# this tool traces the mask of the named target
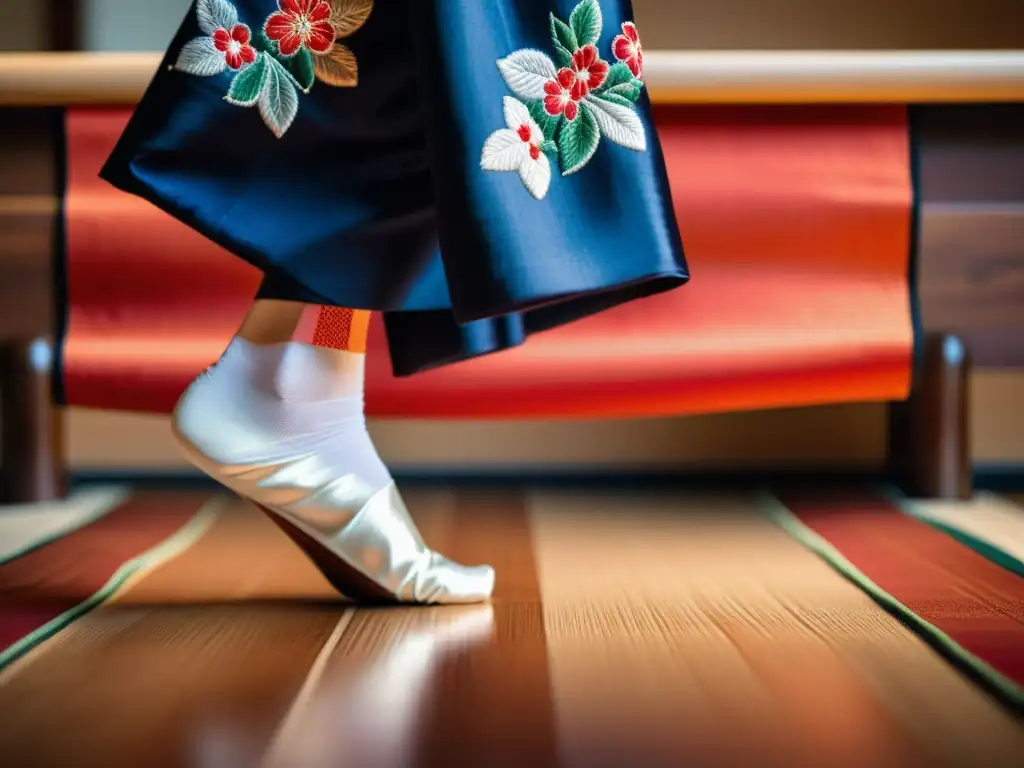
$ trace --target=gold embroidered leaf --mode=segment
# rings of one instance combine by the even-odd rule
[[[343,38],[352,34],[362,27],[373,9],[374,0],[329,0],[331,7],[331,15],[330,19],[338,38]]]
[[[356,87],[358,80],[358,68],[355,55],[346,46],[336,43],[332,50],[326,55],[313,57],[316,74],[321,81],[329,85],[339,87]]]

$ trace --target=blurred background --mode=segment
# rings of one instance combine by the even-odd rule
[[[788,466],[869,468],[882,463],[886,449],[886,407],[880,404],[852,405],[619,422],[566,422],[464,423],[393,420],[374,422],[372,431],[385,458],[400,470],[444,468],[481,469],[539,464],[563,467],[728,469]],[[784,49],[1024,49],[1024,4],[1017,0],[862,0],[856,3],[802,0],[634,0],[636,15],[648,49],[685,50]],[[5,0],[0,6],[0,51],[65,50],[108,51],[163,51],[189,5],[188,0]],[[186,467],[172,444],[164,417],[70,409],[64,435],[73,471],[164,473]],[[1024,371],[989,360],[972,373],[970,442],[978,472],[1003,472],[1024,466]],[[1008,290],[1024,309],[1024,206],[993,202],[1005,218],[999,249],[999,290],[1006,307]],[[949,289],[949,265],[923,264],[921,275],[926,328],[957,331],[976,325],[977,318],[942,304]],[[36,297],[36,306],[49,304],[45,257],[38,264],[6,261],[0,248],[0,280]],[[984,321],[1005,339],[1024,337],[1023,310]],[[25,325],[10,303],[0,306],[0,330]],[[966,267],[957,275],[982,287],[990,277]],[[974,305],[983,314],[985,302],[975,294]]]
[[[644,31],[647,47],[665,49],[1010,49],[1024,46],[1021,3],[1017,0],[863,0],[857,3],[819,2],[812,0],[720,0],[712,4],[693,0],[635,0],[633,4],[638,24]],[[0,10],[0,50],[36,50],[72,46],[95,51],[163,51],[188,7],[188,0],[40,0],[36,2],[6,2]]]

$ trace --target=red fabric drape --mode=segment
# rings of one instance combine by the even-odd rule
[[[656,116],[693,278],[690,285],[533,337],[520,348],[404,379],[391,377],[379,317],[371,324],[366,405],[371,415],[433,417],[597,417],[681,414],[848,401],[905,398],[910,382],[912,337],[908,279],[912,194],[906,109],[889,107],[807,107],[663,108]],[[111,188],[96,175],[128,118],[126,110],[85,108],[67,114],[68,165],[67,224],[69,314],[64,359],[67,404],[166,413],[192,377],[217,357],[244,314],[259,281],[259,273],[147,203]]]

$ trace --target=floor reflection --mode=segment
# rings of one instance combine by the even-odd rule
[[[413,762],[426,701],[442,661],[454,655],[464,654],[492,640],[494,633],[494,617],[491,605],[389,610],[384,622],[372,612],[361,612],[356,619],[371,619],[345,628],[343,645],[324,651],[331,654],[307,698],[301,695],[266,760],[265,766],[296,768],[300,766],[366,767],[407,765]],[[396,631],[387,632],[388,624]]]

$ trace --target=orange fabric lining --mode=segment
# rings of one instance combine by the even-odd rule
[[[368,332],[370,311],[324,306],[319,311],[312,342],[316,346],[365,354]]]
[[[648,416],[906,397],[910,381],[912,338],[908,278],[912,198],[907,120],[905,107],[668,107],[655,115],[693,278],[689,285],[534,337],[519,348],[404,379],[392,378],[379,315],[370,324],[367,384],[367,411],[378,416],[505,418]],[[258,272],[145,202],[113,189],[96,176],[128,118],[126,109],[81,108],[67,114],[68,182],[67,211],[69,318],[64,357],[65,388],[68,405],[167,412],[192,377],[218,356],[248,307],[260,279]]]

